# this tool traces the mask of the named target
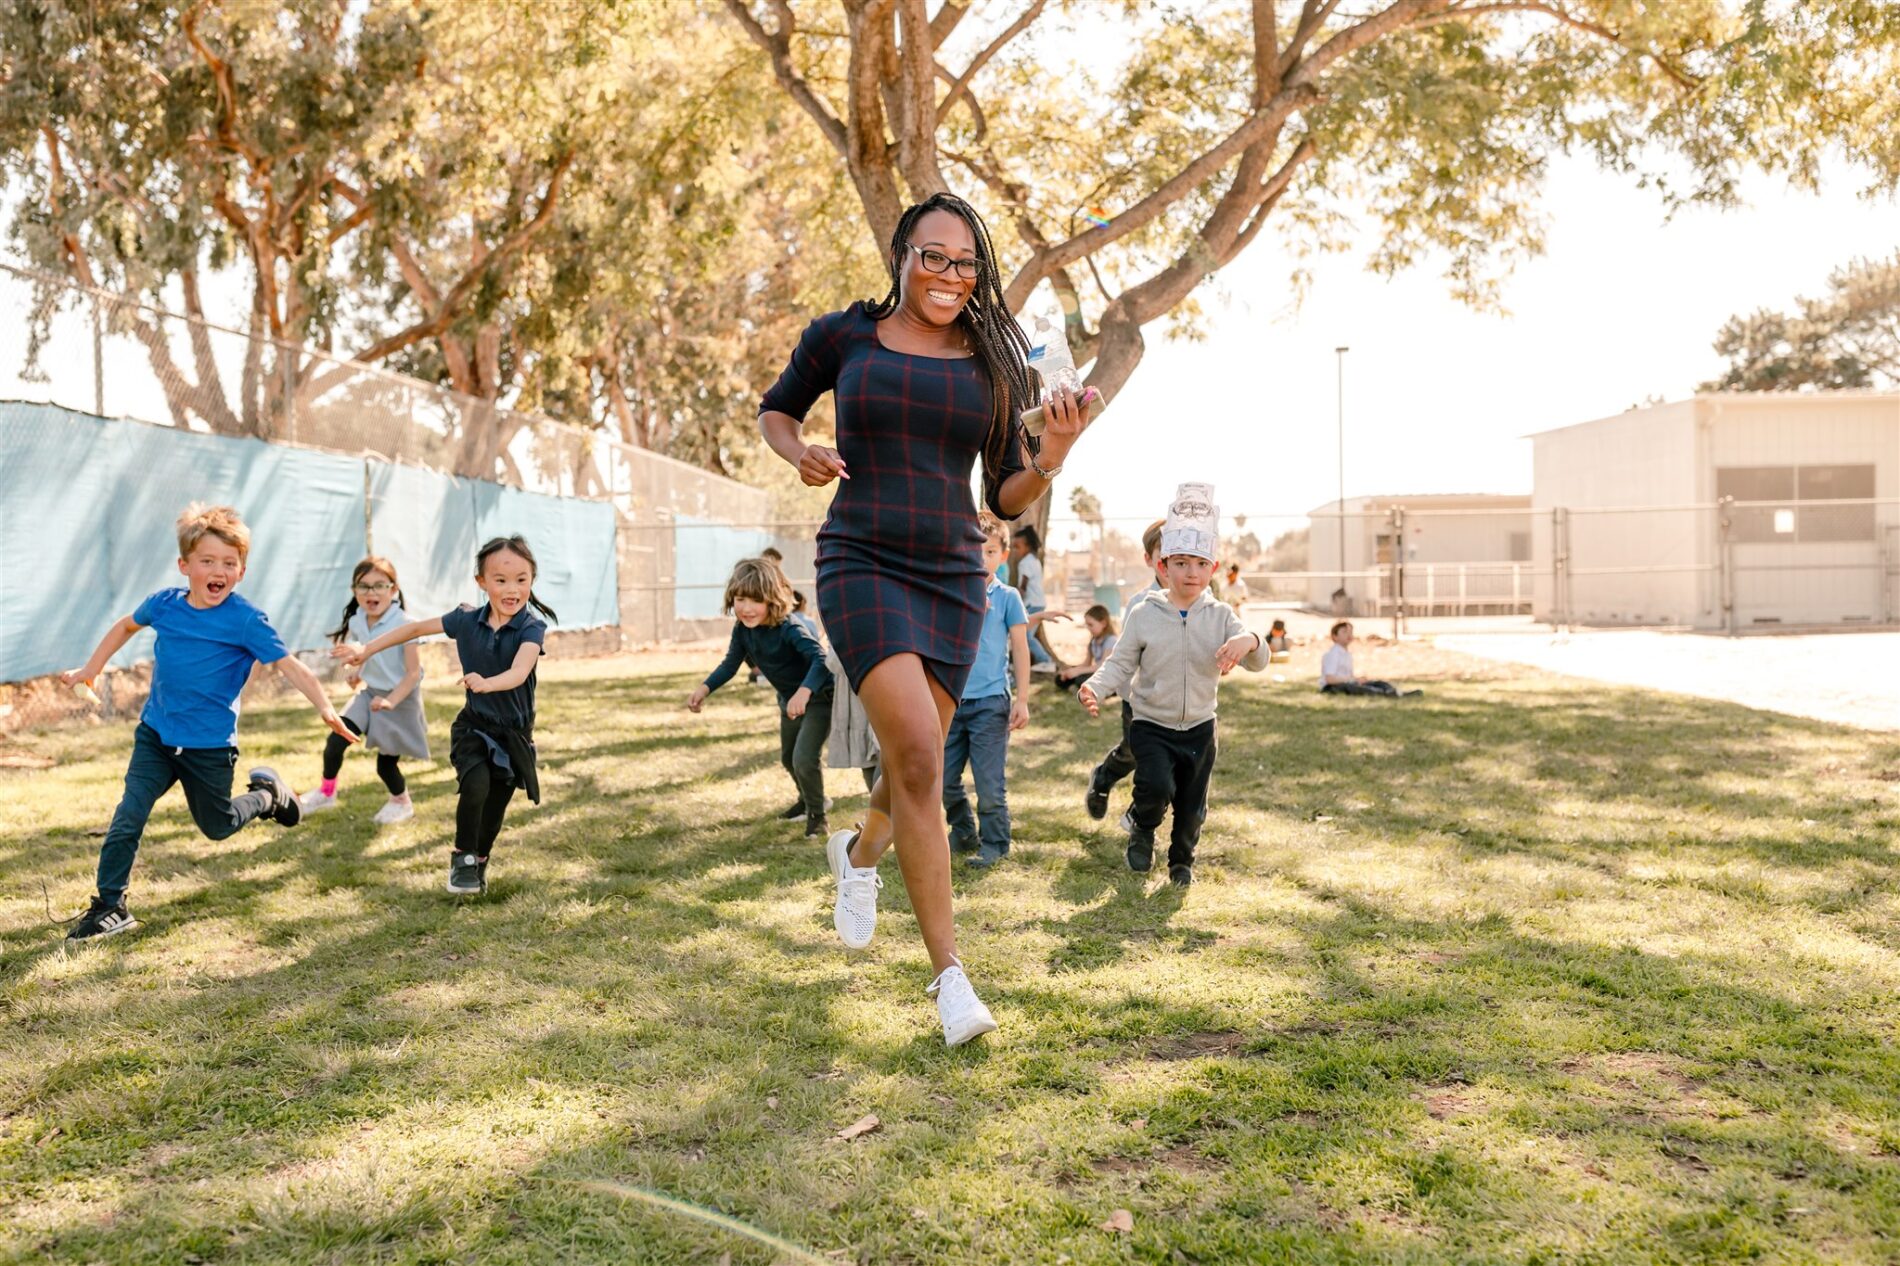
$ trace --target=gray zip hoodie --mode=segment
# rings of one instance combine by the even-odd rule
[[[1176,730],[1187,730],[1215,718],[1220,675],[1216,659],[1220,647],[1234,636],[1248,632],[1234,610],[1205,591],[1184,614],[1164,588],[1144,595],[1129,612],[1111,657],[1086,683],[1098,700],[1117,693],[1130,703],[1135,718]],[[1257,672],[1269,666],[1270,654],[1256,634],[1256,648],[1241,661],[1242,666]]]

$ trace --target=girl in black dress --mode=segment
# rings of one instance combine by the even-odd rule
[[[975,656],[986,604],[986,579],[969,475],[981,457],[985,502],[1001,519],[1015,519],[1042,496],[1086,425],[1074,393],[1061,391],[1048,403],[1046,431],[1032,456],[1018,418],[1038,400],[1026,362],[1027,340],[1007,309],[990,239],[977,213],[958,197],[941,193],[905,211],[886,257],[893,287],[881,303],[861,302],[811,322],[781,377],[761,401],[760,426],[765,439],[813,487],[841,481],[817,544],[817,593],[822,622],[877,735],[884,765],[864,829],[833,834],[827,849],[839,890],[833,921],[847,947],[863,948],[874,932],[878,858],[896,837],[899,864],[936,977],[932,983],[948,1045],[956,1045],[997,1027],[971,986],[956,955],[948,846],[941,806],[943,740]],[[834,393],[837,448],[807,444],[799,432],[808,409],[828,390]]]

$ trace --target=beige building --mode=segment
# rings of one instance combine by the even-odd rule
[[[1498,614],[1528,610],[1533,590],[1531,496],[1484,494],[1427,494],[1349,498],[1343,506],[1333,501],[1312,510],[1307,605],[1323,611],[1332,609],[1332,593],[1343,583],[1350,599],[1349,614],[1365,616],[1391,613],[1401,583],[1408,615]]]
[[[1532,435],[1534,613],[1541,619],[1593,624],[1670,624],[1712,629],[1889,624],[1899,619],[1900,531],[1900,393],[1835,392],[1808,394],[1707,394]]]

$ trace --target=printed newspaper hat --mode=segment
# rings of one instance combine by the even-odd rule
[[[1162,531],[1160,556],[1164,558],[1180,555],[1200,557],[1212,562],[1217,560],[1219,508],[1214,502],[1213,484],[1189,481],[1178,485],[1175,497],[1169,508]]]

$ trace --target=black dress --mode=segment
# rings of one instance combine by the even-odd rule
[[[761,400],[761,408],[801,419],[826,390],[834,391],[838,448],[850,478],[840,480],[817,544],[817,599],[823,624],[855,691],[876,665],[894,654],[915,653],[952,700],[959,700],[977,650],[986,604],[986,581],[971,480],[992,416],[989,375],[977,357],[947,359],[890,351],[879,342],[876,322],[861,302],[808,324],[784,372]],[[984,495],[991,512],[1005,519],[998,501],[1001,481],[1023,469],[1021,425],[1013,421],[999,480],[985,480]]]

